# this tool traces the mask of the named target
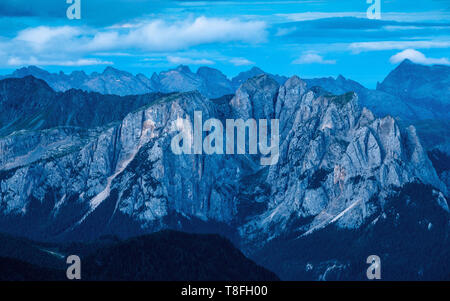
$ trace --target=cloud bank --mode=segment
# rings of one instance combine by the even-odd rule
[[[0,42],[0,53],[4,59],[0,59],[0,64],[15,65],[19,62],[35,61],[41,65],[59,65],[68,66],[69,60],[74,64],[96,63],[94,59],[89,60],[84,57],[99,52],[109,52],[133,49],[142,52],[166,52],[182,50],[195,46],[217,43],[237,43],[252,44],[265,42],[267,37],[266,24],[260,21],[243,21],[235,18],[231,19],[219,18],[208,18],[202,16],[195,19],[191,18],[181,21],[169,22],[159,19],[123,26],[114,26],[97,30],[88,27],[78,26],[66,26],[54,27],[42,26],[27,28],[19,32],[14,38]],[[211,64],[211,61],[191,61],[184,59],[187,64]],[[182,58],[172,57],[170,61],[183,61]],[[99,64],[105,64],[102,60],[97,60]]]

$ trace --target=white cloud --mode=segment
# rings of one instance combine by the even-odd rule
[[[205,59],[195,59],[179,57],[169,56],[168,55],[167,60],[171,63],[175,64],[194,65],[211,65],[216,63],[212,61]]]
[[[104,61],[96,59],[87,59],[69,60],[59,61],[57,60],[53,61],[51,60],[47,61],[38,59],[34,57],[31,57],[27,59],[23,59],[15,57],[11,57],[8,61],[8,65],[13,66],[29,65],[46,66],[78,66],[101,65],[112,65],[113,63],[109,61]]]
[[[389,31],[394,31],[411,30],[417,30],[424,29],[427,27],[419,26],[412,26],[394,25],[386,25],[388,26],[383,26],[383,29]],[[435,28],[434,26],[433,28]]]
[[[315,53],[306,53],[301,56],[301,57],[297,59],[292,62],[294,64],[334,64],[337,62],[334,60],[326,60],[321,56]]]
[[[285,36],[290,34],[296,31],[298,29],[295,27],[290,27],[288,28],[279,28],[275,34],[275,36]]]
[[[184,49],[192,46],[213,43],[239,42],[250,43],[254,43],[265,42],[267,34],[265,23],[260,21],[242,21],[238,19],[209,18],[205,17],[199,17],[195,19],[189,19],[181,22],[169,23],[162,20],[154,20],[149,22],[143,23],[126,30],[114,31],[106,31],[98,33],[87,45],[88,49],[95,49],[99,50],[134,47],[150,51],[171,51]]]
[[[421,49],[436,48],[446,48],[450,47],[450,41],[425,40],[418,40],[414,41],[389,41],[367,42],[361,42],[351,43],[349,47],[353,52],[358,53],[365,51],[371,51],[394,50],[399,50],[407,48],[417,48]]]
[[[31,46],[35,48],[40,48],[44,46],[51,41],[66,41],[73,38],[78,35],[81,34],[81,30],[79,28],[67,26],[55,27],[40,26],[38,27],[25,29],[19,32],[15,40],[20,41],[26,42]]]
[[[407,49],[394,55],[390,58],[390,62],[393,64],[399,63],[406,59],[408,59],[415,63],[417,63],[427,65],[441,64],[442,65],[450,65],[450,62],[448,58],[431,58],[427,57],[422,53],[414,49]]]
[[[163,53],[189,49],[191,47],[205,44],[238,42],[246,44],[266,42],[267,36],[266,23],[261,21],[242,20],[235,18],[230,19],[222,18],[211,18],[203,17],[191,18],[181,21],[168,21],[157,19],[118,26],[106,27],[99,30],[82,26],[67,26],[53,27],[43,26],[27,28],[19,32],[15,38],[7,40],[0,40],[0,52],[7,55],[0,57],[0,65],[9,65],[9,59],[13,62],[24,61],[30,61],[30,57],[34,57],[36,61],[47,63],[55,61],[77,64],[87,64],[94,63],[94,61],[84,61],[83,57],[92,56],[96,53],[122,53],[128,50],[136,50],[144,52],[156,52]],[[202,64],[211,64],[213,61],[203,61]],[[197,63],[194,59],[193,63]]]
[[[233,65],[238,66],[242,66],[251,65],[255,64],[255,63],[245,58],[234,58],[230,59],[230,61]]]

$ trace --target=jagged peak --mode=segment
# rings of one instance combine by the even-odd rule
[[[189,67],[189,66],[181,64],[182,65],[180,65],[174,69],[174,70],[185,73],[192,73]]]
[[[82,70],[77,70],[72,72],[71,72],[70,76],[74,76],[87,77],[87,74]]]
[[[201,76],[204,75],[208,75],[213,73],[213,74],[222,76],[226,77],[223,73],[223,72],[217,69],[205,66],[201,66],[203,67],[199,67],[196,73]]]
[[[19,76],[33,74],[43,74],[47,75],[50,74],[49,72],[36,66],[32,65],[28,66],[17,69],[13,72],[13,74]]]
[[[336,79],[338,81],[346,81],[346,79],[343,75],[339,74]]]
[[[253,67],[248,71],[255,72],[256,72],[267,73],[260,68],[255,66]]]
[[[110,66],[107,66],[104,70],[102,74],[105,75],[129,75],[131,74],[125,71],[120,70]]]
[[[267,87],[274,87],[278,89],[280,85],[272,77],[267,74],[264,73],[250,78],[241,85],[239,89],[242,90],[248,90],[263,89]]]
[[[298,86],[298,85],[306,87],[306,82],[301,79],[301,78],[296,75],[294,75],[287,80],[283,86],[288,87]]]
[[[400,64],[401,65],[417,65],[411,61],[411,60],[407,58],[403,60]]]

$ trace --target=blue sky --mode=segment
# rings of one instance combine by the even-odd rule
[[[74,70],[101,71],[108,65],[134,73],[143,73],[150,77],[153,72],[169,69],[181,64],[189,65],[194,72],[199,66],[206,65],[221,70],[230,77],[255,65],[268,72],[290,76],[295,74],[305,78],[342,75],[354,79],[371,88],[405,58],[424,64],[450,64],[450,2],[446,0],[381,0],[381,20],[368,19],[366,12],[370,4],[365,0],[338,1],[316,0],[173,1],[165,0],[81,0],[81,20],[70,20],[65,16],[68,5],[65,0],[2,0],[0,4],[0,73],[5,74],[23,66],[36,65],[53,72],[61,71],[70,72]]]

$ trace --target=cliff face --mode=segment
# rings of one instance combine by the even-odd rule
[[[425,201],[448,217],[447,192],[422,147],[413,127],[402,129],[392,117],[375,118],[369,110],[359,108],[357,94],[332,95],[317,88],[311,90],[299,77],[291,77],[282,87],[268,75],[260,75],[241,84],[233,98],[214,102],[195,92],[161,95],[137,109],[129,110],[125,116],[88,126],[66,126],[61,121],[50,128],[16,132],[0,139],[0,230],[44,240],[87,240],[110,233],[126,236],[168,228],[224,233],[235,240],[247,254],[255,254],[269,243],[281,239],[305,239],[317,232],[332,226],[341,229],[359,229],[384,216],[386,202],[395,191],[411,183],[418,183],[432,187]],[[280,119],[280,147],[278,164],[264,167],[259,164],[260,155],[174,155],[170,148],[171,139],[177,133],[176,122],[178,118],[193,118],[194,111],[202,111],[204,121],[209,118]],[[109,115],[103,107],[93,107],[94,116]],[[448,232],[448,224],[440,227]]]

